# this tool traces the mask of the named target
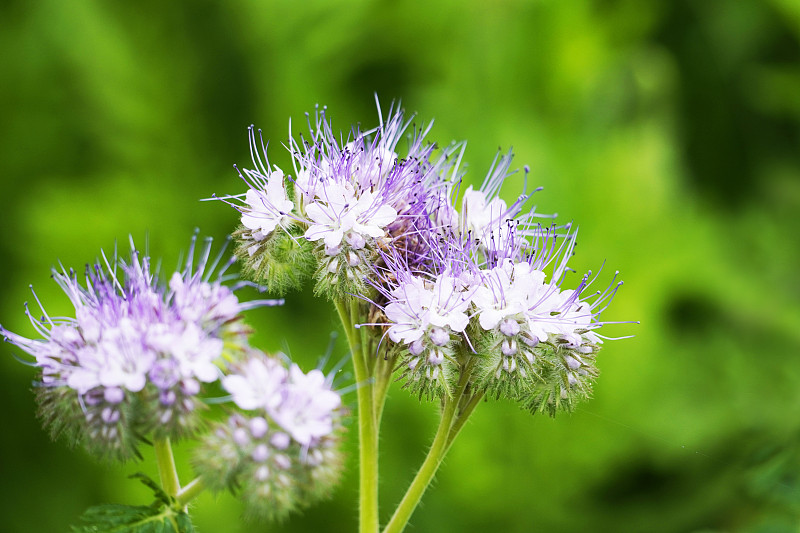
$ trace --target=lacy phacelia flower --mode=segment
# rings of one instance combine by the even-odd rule
[[[289,225],[291,221],[291,213],[294,207],[294,203],[287,196],[284,173],[277,167],[269,175],[269,177],[264,177],[254,171],[246,171],[255,184],[260,182],[261,186],[258,190],[250,188],[246,193],[244,202],[247,207],[242,209],[242,223],[247,229],[251,230],[253,239],[257,241],[263,240],[269,235],[280,225],[284,227]]]
[[[378,238],[385,235],[385,227],[397,218],[397,212],[390,205],[382,205],[371,191],[364,191],[357,198],[352,187],[348,184],[342,185],[338,183],[326,184],[322,183],[319,187],[313,202],[306,206],[306,212],[312,224],[304,235],[310,241],[323,240],[326,255],[339,255],[344,238],[353,250],[360,250],[366,246],[367,238]]]
[[[594,356],[602,339],[593,331],[605,324],[598,320],[601,304],[612,297],[619,286],[612,283],[603,294],[595,294],[592,302],[586,301],[587,276],[575,290],[562,288],[567,262],[575,245],[575,233],[566,233],[558,245],[559,233],[556,227],[536,230],[534,239],[526,240],[531,235],[513,235],[518,229],[512,229],[512,239],[506,242],[513,247],[513,252],[491,249],[476,259],[476,266],[485,259],[485,268],[478,267],[480,282],[472,299],[477,322],[479,359],[475,369],[475,385],[492,395],[512,397],[533,408],[554,414],[558,408],[571,409],[574,402],[589,395],[591,391],[591,382],[597,375]],[[527,243],[521,247],[512,242],[520,240]]]
[[[130,262],[116,260],[105,269],[99,264],[87,269],[85,286],[80,283],[74,272],[54,271],[54,278],[68,295],[75,309],[75,318],[51,318],[46,314],[40,322],[27,314],[43,339],[30,339],[0,328],[6,338],[33,356],[42,373],[39,391],[42,415],[56,434],[64,432],[77,441],[82,440],[98,453],[124,458],[135,452],[136,436],[154,432],[158,436],[181,437],[197,426],[198,395],[204,383],[216,381],[222,375],[217,365],[227,344],[229,350],[240,351],[246,348],[246,331],[241,320],[241,311],[254,306],[277,303],[273,301],[239,302],[232,289],[220,284],[226,265],[212,282],[211,277],[220,257],[207,270],[211,241],[207,239],[197,266],[192,264],[196,241],[193,237],[186,268],[172,275],[168,287],[161,285],[150,268],[149,257],[140,258],[133,245]]]
[[[294,363],[290,368],[286,394],[282,403],[270,413],[277,423],[287,431],[295,441],[306,447],[316,446],[321,440],[333,432],[335,419],[341,406],[341,399],[339,395],[330,389],[330,384],[320,370],[315,369],[306,374]]]
[[[589,395],[593,378],[598,374],[593,358],[603,338],[594,331],[603,325],[598,316],[619,285],[609,285],[605,292],[586,297],[587,277],[574,290],[563,287],[568,259],[572,255],[576,236],[570,225],[545,227],[533,222],[539,215],[532,209],[526,213],[522,209],[530,195],[522,194],[510,207],[497,194],[507,175],[511,154],[496,160],[480,191],[468,187],[460,200],[460,212],[455,207],[456,184],[447,185],[447,195],[438,195],[428,211],[430,226],[416,225],[415,239],[421,246],[400,259],[397,251],[382,252],[374,284],[380,296],[375,303],[383,312],[372,325],[385,325],[388,338],[402,348],[398,368],[407,385],[422,395],[448,394],[459,375],[469,372],[471,390],[512,398],[533,409],[554,413],[557,408],[571,409],[574,401]],[[440,380],[434,388],[432,377]]]
[[[194,465],[206,483],[215,490],[234,489],[241,494],[250,513],[268,518],[276,518],[325,496],[339,478],[342,462],[339,447],[343,406],[339,394],[331,389],[331,383],[319,369],[305,374],[297,365],[285,366],[281,360],[252,350],[246,358],[231,365],[231,374],[223,378],[223,386],[231,395],[233,402],[244,411],[231,415],[226,422],[218,424],[196,451]]]
[[[335,298],[362,292],[378,249],[391,243],[396,247],[406,247],[408,236],[418,233],[417,224],[431,225],[430,211],[447,186],[444,176],[455,164],[448,156],[457,150],[457,146],[448,147],[432,162],[433,145],[423,143],[428,130],[414,131],[405,157],[399,157],[397,145],[410,126],[400,110],[389,112],[389,118],[375,129],[368,131],[354,130],[347,142],[341,143],[327,120],[324,109],[317,112],[314,123],[309,119],[310,137],[288,141],[296,177],[285,177],[277,168],[270,170],[265,148],[250,128],[250,143],[255,170],[240,171],[240,175],[250,188],[246,193],[222,198],[242,213],[242,227],[236,234],[240,244],[237,253],[257,280],[280,292],[298,286],[313,269],[317,279],[317,292]],[[293,194],[290,198],[285,189],[287,185]]]
[[[364,326],[383,328],[388,340],[386,357],[396,357],[407,386],[424,396],[448,394],[465,371],[471,373],[470,390],[511,397],[538,409],[570,408],[573,400],[587,395],[596,372],[593,358],[601,339],[599,314],[618,286],[609,286],[604,293],[586,296],[586,279],[575,289],[565,286],[565,275],[576,237],[570,226],[540,225],[536,219],[555,217],[536,213],[535,207],[526,207],[531,196],[526,187],[529,170],[525,167],[523,193],[507,203],[499,193],[509,175],[512,153],[498,154],[480,188],[462,187],[461,161],[465,145],[454,143],[441,150],[424,141],[430,127],[412,131],[405,156],[399,154],[398,142],[411,125],[398,110],[371,132],[354,129],[350,136],[335,134],[322,109],[309,119],[309,136],[289,139],[295,177],[284,176],[264,162],[267,153],[251,128],[250,139],[255,169],[239,173],[251,188],[244,195],[224,198],[242,213],[238,253],[255,279],[279,291],[296,286],[314,270],[317,292],[340,302],[356,294],[370,307]]]
[[[398,254],[381,253],[381,266],[376,272],[376,281],[370,281],[378,293],[378,302],[370,302],[381,310],[381,321],[358,326],[388,326],[386,336],[400,347],[401,358],[400,367],[406,386],[420,396],[434,396],[450,392],[463,354],[466,329],[470,322],[469,310],[474,292],[471,273],[459,270],[461,266],[455,258],[443,254],[428,273],[418,272],[410,267],[405,257]]]

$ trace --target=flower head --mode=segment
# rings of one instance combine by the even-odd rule
[[[257,141],[254,129],[249,129],[254,168],[238,172],[249,188],[245,193],[221,198],[241,212],[242,228],[236,235],[240,240],[239,255],[258,280],[279,291],[289,286],[296,287],[312,269],[316,271],[317,292],[336,298],[348,294],[363,292],[365,279],[371,275],[370,265],[376,260],[378,250],[391,244],[396,247],[413,247],[417,245],[413,236],[431,224],[431,211],[447,186],[443,175],[455,165],[449,155],[457,151],[457,146],[448,147],[433,159],[435,147],[423,141],[430,128],[413,129],[401,110],[390,109],[388,118],[384,121],[379,108],[380,126],[371,130],[354,129],[344,142],[334,131],[324,109],[317,111],[313,121],[309,118],[309,136],[288,140],[295,176],[285,176],[277,167],[270,167],[264,145]],[[403,157],[399,152],[399,141],[410,130],[411,138]],[[281,253],[286,247],[296,251],[296,255]],[[286,260],[294,262],[289,269]],[[292,195],[285,192],[288,184]]]
[[[217,490],[238,488],[251,513],[269,518],[282,516],[327,494],[341,473],[341,456],[339,445],[343,410],[340,395],[332,389],[332,381],[317,369],[305,373],[296,365],[286,366],[283,360],[252,350],[245,358],[230,365],[230,374],[222,379],[223,386],[231,395],[233,402],[242,410],[232,414],[226,422],[217,424],[198,449],[195,458],[195,466],[207,484]]]
[[[69,416],[53,416],[56,432],[69,430],[64,424],[87,424],[93,428],[86,432],[88,440],[97,439],[98,451],[104,453],[103,445],[108,444],[114,453],[124,457],[134,451],[134,442],[125,435],[144,434],[150,431],[166,436],[179,437],[197,426],[198,395],[202,383],[214,382],[222,375],[218,364],[226,345],[233,350],[246,348],[246,332],[241,323],[241,311],[257,305],[275,304],[274,300],[240,303],[232,289],[221,283],[227,264],[211,279],[222,252],[209,268],[210,238],[202,248],[198,264],[194,265],[195,240],[194,236],[185,267],[171,276],[168,286],[162,284],[151,270],[149,257],[141,257],[131,241],[130,261],[118,259],[87,267],[85,283],[81,283],[74,271],[54,271],[54,277],[70,299],[75,309],[75,317],[52,318],[46,314],[41,322],[26,312],[42,338],[30,339],[0,327],[0,333],[32,356],[41,371],[42,401]],[[108,424],[114,427],[113,435],[109,435]]]
[[[417,224],[414,249],[382,251],[380,266],[376,267],[377,304],[383,312],[373,325],[384,324],[389,340],[401,348],[402,361],[399,367],[407,385],[424,395],[448,393],[456,377],[469,371],[473,390],[516,399],[532,409],[554,412],[559,407],[570,409],[575,400],[588,396],[595,375],[594,356],[603,337],[595,332],[604,324],[598,317],[619,286],[613,283],[602,293],[587,295],[588,274],[577,288],[566,288],[567,264],[575,245],[576,233],[571,226],[543,226],[534,220],[542,215],[524,208],[530,195],[524,192],[510,206],[498,194],[507,175],[511,154],[496,159],[481,189],[466,188],[458,204],[455,193],[460,187],[452,183],[441,188],[427,211],[429,225]]]

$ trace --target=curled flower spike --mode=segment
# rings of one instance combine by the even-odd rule
[[[577,236],[570,225],[544,227],[532,221],[539,216],[532,207],[526,214],[522,209],[530,195],[523,194],[509,207],[498,195],[510,162],[510,154],[497,159],[480,190],[466,189],[461,200],[461,212],[455,209],[453,194],[429,213],[429,221],[444,220],[451,223],[417,225],[415,250],[381,252],[381,261],[375,268],[376,305],[382,312],[372,325],[384,325],[389,341],[402,348],[398,366],[407,385],[422,395],[438,396],[451,390],[450,384],[462,369],[470,368],[472,389],[494,396],[512,398],[533,409],[554,413],[557,408],[571,409],[574,402],[591,394],[591,383],[598,373],[593,360],[602,338],[594,331],[606,324],[598,318],[619,285],[612,284],[604,293],[586,296],[587,276],[575,290],[562,287]]]
[[[195,467],[207,485],[216,490],[229,489],[239,491],[250,513],[268,518],[279,518],[328,494],[340,475],[342,463],[339,447],[343,409],[339,394],[331,389],[331,381],[318,369],[304,374],[297,365],[285,366],[282,360],[251,349],[244,359],[231,364],[230,373],[221,382],[240,411],[231,414],[227,421],[216,425],[211,434],[204,439],[195,455]]]
[[[598,373],[593,358],[602,340],[592,331],[604,325],[599,319],[601,303],[611,299],[619,286],[612,281],[607,290],[590,302],[584,294],[588,276],[574,289],[563,289],[564,276],[575,243],[576,233],[568,233],[561,239],[556,227],[540,228],[532,239],[530,233],[513,237],[508,243],[523,240],[527,245],[504,251],[490,248],[486,256],[475,258],[480,283],[472,299],[477,325],[475,329],[480,360],[476,366],[475,386],[485,390],[490,395],[514,398],[530,408],[554,414],[559,407],[570,410],[575,402],[590,395],[592,382]]]
[[[273,305],[281,302],[266,300],[241,303],[230,288],[221,283],[230,260],[216,272],[224,248],[209,266],[211,239],[206,239],[195,266],[196,236],[194,236],[184,268],[171,276],[168,286],[163,285],[151,270],[149,257],[141,257],[131,239],[131,257],[127,262],[115,257],[87,268],[84,285],[73,271],[53,271],[54,278],[70,299],[75,309],[75,317],[52,318],[42,309],[44,317],[40,322],[27,313],[42,339],[29,339],[0,327],[1,335],[34,357],[36,366],[41,369],[39,400],[42,417],[55,435],[66,433],[72,441],[81,441],[98,454],[122,458],[135,454],[137,437],[153,432],[158,437],[180,438],[194,431],[199,423],[197,412],[203,405],[198,398],[204,384],[218,380],[222,372],[218,365],[224,355],[242,351],[247,347],[246,330],[241,319],[242,311],[260,305]]]
[[[471,275],[457,259],[457,251],[453,248],[434,264],[429,256],[426,263],[432,266],[433,272],[416,271],[398,252],[382,252],[380,263],[376,266],[375,281],[370,281],[378,293],[377,301],[367,300],[379,310],[381,320],[359,326],[387,326],[385,335],[400,348],[400,368],[405,385],[420,396],[437,396],[450,393],[458,372],[467,327],[470,322],[469,307],[474,290],[471,286]]]
[[[251,150],[254,168],[238,172],[249,188],[244,195],[234,195],[220,198],[241,212],[242,228],[235,234],[239,242],[237,253],[256,279],[278,292],[298,287],[314,270],[317,280],[317,292],[335,299],[363,291],[378,249],[388,246],[413,247],[418,244],[412,236],[420,232],[418,225],[430,226],[430,211],[447,186],[445,175],[457,165],[450,156],[458,150],[458,145],[447,147],[433,162],[434,145],[423,142],[430,126],[412,132],[405,158],[398,155],[398,143],[412,125],[401,110],[390,109],[388,118],[384,123],[379,106],[380,127],[368,131],[354,130],[342,144],[325,115],[325,109],[317,110],[313,123],[309,116],[310,139],[288,140],[296,177],[286,177],[279,168],[270,166],[264,145],[250,128]]]

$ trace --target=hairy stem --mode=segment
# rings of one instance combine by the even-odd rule
[[[472,365],[468,363],[462,370],[459,382],[453,395],[444,397],[444,404],[439,426],[428,454],[418,472],[389,522],[382,533],[399,533],[404,529],[415,509],[433,478],[452,442],[450,437],[459,406],[470,378]]]
[[[185,508],[192,500],[205,490],[205,485],[199,477],[190,482],[175,495],[178,505]]]
[[[377,357],[376,372],[376,381],[374,394],[375,404],[375,416],[376,424],[379,428],[384,407],[394,368],[395,361],[393,358],[385,359]]]
[[[479,392],[468,398],[468,400],[462,408],[458,412],[455,420],[452,426],[451,426],[447,444],[447,451],[450,448],[469,417],[480,402],[484,396],[484,392]]]
[[[360,499],[359,512],[360,533],[376,533],[378,529],[378,438],[373,397],[374,381],[364,350],[365,332],[360,332],[354,327],[360,320],[357,301],[336,301],[336,307],[345,330],[352,356],[356,380],[358,387],[357,392],[359,439],[360,479],[359,494]]]
[[[180,483],[170,442],[169,438],[156,438],[154,441],[154,446],[158,471],[162,487],[165,492],[168,496],[175,497],[180,490]]]

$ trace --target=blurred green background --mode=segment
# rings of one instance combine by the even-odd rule
[[[195,226],[220,240],[236,225],[237,213],[220,202],[200,203],[212,194],[244,191],[231,164],[250,165],[245,127],[254,122],[271,141],[271,160],[288,169],[284,148],[290,116],[298,127],[317,102],[328,106],[336,129],[376,125],[375,91],[386,109],[394,98],[425,122],[436,118],[431,137],[441,144],[468,138],[469,180],[479,182],[498,149],[515,148],[517,168],[529,163],[539,210],[581,225],[573,281],[606,261],[606,279],[618,268],[626,283],[605,316],[606,320],[642,320],[640,325],[609,326],[604,333],[637,337],[607,344],[598,360],[602,372],[594,398],[571,416],[533,417],[502,401],[482,405],[456,444],[408,530],[423,532],[583,532],[796,531],[800,524],[800,138],[800,3],[795,0],[464,1],[306,2],[126,2],[5,1],[0,8],[0,181],[2,191],[0,323],[17,332],[34,334],[22,312],[31,282],[53,315],[69,313],[69,303],[49,278],[49,266],[59,261],[78,268],[131,235],[172,268]],[[89,505],[111,502],[148,504],[149,495],[125,474],[154,470],[146,463],[110,468],[48,439],[34,415],[31,369],[14,361],[10,344],[0,356],[0,401],[5,407],[0,443],[0,532],[64,532]],[[194,508],[199,532],[356,531],[355,429],[349,432],[348,475],[332,499],[280,525],[242,522],[240,505],[230,495],[203,495]],[[436,424],[435,408],[393,388],[383,422],[381,468],[384,521],[420,464]],[[312,367],[338,325],[327,306],[307,293],[290,295],[284,308],[255,309],[248,318],[258,331],[254,344],[268,350],[288,349],[305,368]],[[517,195],[522,180],[514,177],[504,190],[507,199]],[[340,339],[333,358],[347,354]]]

